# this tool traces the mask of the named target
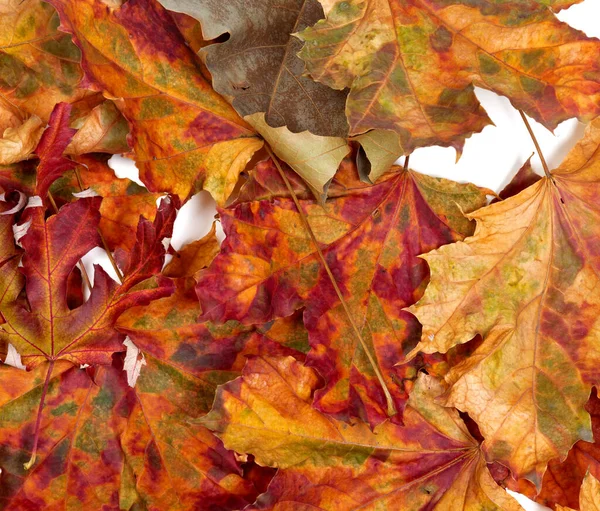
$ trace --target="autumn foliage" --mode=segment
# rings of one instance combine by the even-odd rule
[[[558,510],[600,511],[600,231],[600,42],[558,20],[556,13],[579,0],[252,0],[0,0],[0,510],[277,510],[518,511],[521,507],[506,487]],[[527,161],[503,192],[417,173],[409,168],[409,154],[422,146],[450,146],[461,155],[466,139],[492,123],[474,93],[477,86],[507,97],[530,129],[527,115],[551,130],[570,117],[587,124],[585,133],[558,167],[537,175]],[[225,238],[218,240],[216,222],[207,235],[176,250],[169,244],[180,208],[202,189],[213,197]],[[135,160],[141,184],[115,175],[109,161],[117,153]],[[104,250],[109,266],[85,264],[91,249]]]

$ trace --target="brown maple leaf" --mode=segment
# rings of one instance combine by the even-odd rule
[[[305,66],[297,55],[302,46],[301,41],[293,35],[323,18],[323,9],[317,0],[284,0],[275,4],[264,0],[249,2],[242,0],[230,0],[225,10],[219,0],[210,0],[201,3],[187,0],[159,0],[166,8],[192,16],[202,23],[204,38],[211,40],[228,35],[226,42],[205,45],[202,51],[208,69],[212,76],[215,90],[231,101],[235,109],[243,116],[264,112],[266,122],[273,127],[285,126],[294,133],[306,131],[323,136],[346,137],[348,130],[344,107],[347,93],[334,90],[303,75]]]

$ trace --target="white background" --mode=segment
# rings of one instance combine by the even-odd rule
[[[455,150],[448,148],[427,148],[415,150],[410,159],[410,168],[429,175],[470,182],[499,192],[510,180],[535,149],[519,114],[506,99],[484,90],[476,89],[477,96],[495,125],[486,127],[480,134],[473,135],[466,143],[459,163],[455,162]],[[209,231],[216,212],[214,202],[207,192],[200,192],[183,206],[176,221],[172,242],[173,247],[178,250],[184,245],[201,237]],[[552,133],[539,124],[529,119],[550,169],[557,166],[569,150],[583,134],[584,126],[575,120],[570,120],[563,123]],[[600,38],[600,0],[586,0],[557,15],[560,19],[591,36]],[[116,155],[109,161],[118,176],[137,180],[137,170],[133,162]],[[101,249],[96,249],[85,257],[85,262],[91,277],[91,264],[99,262],[109,273],[114,274],[108,260]],[[520,495],[513,494],[527,511],[536,511],[548,509],[532,502]],[[542,176],[543,172],[539,158],[536,154],[532,159],[532,167]],[[222,239],[222,231],[218,229],[218,236]]]

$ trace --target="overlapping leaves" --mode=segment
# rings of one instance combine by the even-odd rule
[[[471,185],[463,185],[395,168],[373,187],[360,182],[355,168],[347,159],[329,188],[329,199],[323,209],[310,196],[310,192],[299,183],[297,193],[304,197],[301,206],[314,232],[325,260],[347,304],[348,312],[338,295],[313,243],[300,220],[298,212],[272,162],[260,163],[245,188],[253,195],[260,194],[260,200],[247,200],[244,193],[233,209],[220,211],[227,238],[213,265],[199,276],[197,290],[205,318],[218,321],[236,320],[255,324],[286,316],[304,306],[304,319],[312,348],[307,360],[326,378],[326,386],[317,392],[316,407],[341,419],[356,416],[375,425],[403,408],[406,397],[395,366],[414,346],[420,331],[418,323],[402,309],[420,298],[427,280],[427,267],[416,256],[426,250],[461,238],[473,231],[459,210],[473,210],[486,203],[485,191]]]
[[[271,358],[252,358],[248,363],[241,378],[221,387],[215,400],[215,409],[200,421],[217,432],[227,447],[256,455],[257,462],[282,469],[265,492],[251,509],[277,509],[277,502],[289,502],[298,507],[315,507],[326,510],[375,509],[454,509],[458,508],[518,510],[520,506],[492,481],[477,442],[471,436],[455,410],[445,409],[431,402],[439,390],[434,380],[422,375],[406,410],[404,428],[387,422],[371,431],[363,422],[350,426],[322,414],[311,407],[312,391],[319,385],[315,372],[290,358]]]
[[[158,0],[7,0],[0,9],[0,358],[0,509],[242,510],[293,509],[520,510],[503,485],[560,509],[598,509],[598,330],[598,187],[600,120],[591,121],[584,137],[558,169],[540,180],[527,162],[510,185],[485,208],[491,191],[424,175],[391,165],[397,156],[425,145],[463,146],[464,140],[490,122],[474,95],[474,84],[498,92],[550,128],[572,116],[588,122],[600,113],[598,42],[559,22],[554,14],[577,0],[477,2],[462,0],[283,0],[279,3]],[[204,236],[176,250],[169,245],[180,205],[202,188],[214,196],[226,238],[220,247],[216,225]],[[134,158],[145,187],[114,175],[110,156],[119,153]],[[83,264],[91,250],[104,249],[115,279],[101,267]]]
[[[551,129],[569,116],[589,120],[599,114],[598,42],[558,21],[546,2],[535,0],[475,3],[463,0],[435,1],[375,0],[323,1],[326,19],[299,34],[305,42],[301,54],[313,79],[337,89],[351,87],[346,108],[352,135],[375,129],[395,131],[404,152],[426,145],[449,145],[461,150],[465,137],[481,130],[490,121],[474,95],[473,84],[509,97],[515,107],[523,110]],[[573,3],[550,3],[557,10]]]

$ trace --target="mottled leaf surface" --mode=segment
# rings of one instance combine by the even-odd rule
[[[274,353],[282,355],[294,355],[303,360],[303,351],[307,350],[307,338],[299,314],[256,327],[231,321],[221,325],[196,322],[201,310],[190,283],[180,280],[175,293],[171,296],[157,300],[146,306],[131,308],[118,318],[117,329],[129,336],[144,353],[151,367],[154,359],[167,372],[187,378],[197,394],[194,405],[199,414],[209,412],[217,385],[227,382],[237,376],[245,364],[247,356]]]
[[[465,210],[472,210],[486,204],[485,191],[476,187],[428,177],[396,168],[373,186],[360,182],[353,163],[346,159],[331,186],[327,202],[322,208],[296,180],[303,211],[316,236],[328,265],[333,273],[363,340],[358,340],[327,274],[273,163],[269,160],[259,164],[247,187],[265,196],[262,200],[248,200],[220,212],[226,237],[220,253],[209,268],[200,274],[197,287],[204,318],[220,322],[232,319],[251,324],[260,324],[278,317],[285,317],[302,307],[312,349],[307,359],[326,379],[326,387],[316,392],[316,407],[341,419],[356,416],[375,424],[387,417],[387,404],[383,382],[389,390],[397,410],[402,410],[406,398],[395,364],[402,361],[418,340],[420,329],[414,317],[401,310],[421,297],[428,278],[427,266],[417,256],[428,248],[458,240],[473,231],[470,222],[464,218],[457,204]]]
[[[212,506],[218,509],[239,509],[253,501],[257,494],[250,481],[239,478],[241,472],[232,453],[225,451],[220,442],[206,429],[192,419],[201,417],[210,410],[217,386],[238,376],[248,356],[272,353],[303,357],[301,350],[307,343],[299,315],[256,328],[232,322],[220,326],[196,323],[200,310],[192,287],[180,280],[175,295],[152,302],[148,306],[131,308],[118,319],[118,329],[129,336],[144,353],[147,365],[143,367],[135,388],[136,402],[123,443],[127,458],[137,479],[137,491],[144,496],[151,509],[195,509]]]
[[[66,361],[58,361],[53,369],[46,395],[46,405],[42,415],[36,465],[28,471],[22,466],[31,456],[37,412],[48,366],[47,362],[28,372],[2,365],[0,369],[0,445],[0,510],[48,508],[73,510],[85,507],[89,509],[119,509],[119,489],[124,456],[120,447],[119,435],[125,430],[128,405],[125,387],[119,383],[117,370],[109,367],[100,369],[93,380],[90,374]]]
[[[312,393],[318,385],[318,378],[314,371],[291,358],[250,358],[242,377],[219,388],[213,410],[200,421],[217,433],[227,447],[236,451],[253,453],[258,463],[280,468],[265,494],[261,495],[252,509],[290,509],[317,508],[327,510],[371,509],[436,510],[464,509],[517,510],[521,507],[495,483],[488,472],[477,441],[472,438],[456,411],[434,404],[433,399],[440,390],[435,380],[423,375],[406,411],[404,428],[386,421],[373,430],[361,421],[353,425],[337,421],[311,407]]]
[[[32,509],[43,507],[66,509],[145,509],[156,511],[164,509],[187,510],[204,506],[220,509],[239,509],[253,501],[258,493],[251,482],[242,479],[242,470],[232,453],[225,450],[220,441],[202,426],[188,423],[200,413],[196,403],[199,389],[183,377],[177,378],[178,372],[168,371],[155,358],[144,368],[135,389],[128,387],[121,359],[117,358],[113,366],[83,370],[63,361],[56,363],[48,386],[35,467],[26,472],[22,463],[29,459],[37,409],[44,380],[45,364],[28,373],[4,366],[0,367],[2,390],[0,394],[0,458],[1,474],[0,509]]]
[[[469,413],[481,429],[489,458],[507,464],[516,475],[528,477],[539,485],[548,460],[563,457],[578,439],[591,440],[590,419],[584,408],[591,386],[599,382],[599,330],[597,309],[600,304],[597,240],[598,216],[600,123],[593,121],[584,136],[550,178],[543,178],[517,195],[467,215],[478,222],[475,236],[423,256],[431,268],[432,279],[423,299],[410,309],[423,325],[422,341],[415,351],[442,352],[481,333],[485,340],[474,355],[454,368],[446,378],[452,387],[446,403]]]
[[[70,36],[58,31],[59,19],[55,9],[46,2],[39,0],[5,0],[0,5],[0,113],[3,109],[6,113],[0,116],[0,133],[17,120],[21,122],[33,115],[40,117],[43,121],[47,121],[55,105],[60,102],[73,102],[92,92],[81,88],[84,75],[80,65],[81,53],[71,40]],[[7,109],[12,115],[8,115]]]
[[[351,88],[346,108],[351,134],[360,134],[372,129],[394,130],[405,154],[420,146],[437,145],[454,146],[460,153],[466,137],[481,130],[490,121],[473,93],[473,84],[507,96],[514,105],[551,129],[563,120],[572,117],[588,121],[600,113],[600,90],[598,54],[600,43],[558,21],[546,3],[535,0],[518,0],[503,2],[474,2],[463,0],[339,0],[321,0],[327,18],[300,33],[305,44],[300,54],[313,78],[336,89]],[[557,9],[573,2],[555,4]]]
[[[66,359],[78,364],[109,363],[113,353],[124,349],[122,345],[123,337],[114,330],[114,321],[124,310],[134,305],[146,303],[172,292],[169,282],[155,282],[145,287],[134,287],[160,271],[164,258],[163,238],[170,235],[174,218],[174,208],[164,203],[154,224],[142,218],[138,226],[137,242],[129,255],[117,251],[117,257],[125,277],[123,284],[118,286],[99,266],[95,268],[94,288],[88,301],[71,311],[67,303],[67,284],[69,275],[82,256],[99,244],[98,226],[100,198],[79,200],[62,208],[59,213],[45,220],[43,207],[26,208],[24,221],[31,221],[28,232],[21,240],[25,253],[22,262],[25,277],[28,306],[17,300],[2,307],[4,322],[0,335],[3,341],[12,343],[18,350],[27,366],[32,368],[46,360]]]

